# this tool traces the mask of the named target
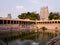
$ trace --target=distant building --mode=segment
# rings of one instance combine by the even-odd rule
[[[0,18],[2,18],[1,16]]]
[[[43,20],[48,20],[49,13],[48,10],[48,6],[44,7],[43,6],[40,10],[40,19]]]
[[[8,31],[12,29],[13,30],[34,30],[38,28],[39,29],[43,28],[41,27],[46,27],[48,29],[47,32],[55,32],[55,30],[57,30],[60,31],[60,20],[48,20],[49,12],[48,11],[48,7],[43,7],[42,9],[41,7],[40,15],[40,19],[42,20],[35,20],[23,19],[15,19],[11,18],[11,14],[8,14],[7,18],[4,18],[0,17],[0,31],[7,30],[8,30]],[[56,29],[56,28],[57,28],[58,29]]]
[[[11,15],[12,14],[8,14],[7,18],[12,18]]]

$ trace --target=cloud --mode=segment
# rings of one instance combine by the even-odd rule
[[[16,6],[16,8],[17,10],[22,9],[24,9],[24,6],[20,5]]]
[[[29,2],[36,4],[40,4],[41,3],[37,0],[29,0]]]
[[[19,6],[16,6],[15,10],[17,11],[15,12],[23,13],[21,12],[26,12],[26,10],[27,10],[25,6],[21,5],[17,5]]]

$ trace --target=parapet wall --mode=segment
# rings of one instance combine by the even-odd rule
[[[48,29],[55,29],[57,27],[59,30],[60,28],[60,20],[25,20],[15,19],[17,20],[13,19],[5,19],[1,18],[0,21],[0,30],[3,29],[9,29],[10,30],[12,28],[17,30],[21,30],[19,29],[23,30],[24,29],[25,30],[30,29],[28,30],[36,29],[38,26],[39,30],[41,27],[46,27]]]
[[[36,25],[39,29],[43,27],[47,28],[49,31],[53,31],[54,30],[55,31],[56,30],[60,31],[60,20],[44,20],[42,21],[36,21],[37,23],[37,25]]]

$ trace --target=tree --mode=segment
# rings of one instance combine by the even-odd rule
[[[52,20],[53,18],[53,13],[52,12],[50,13],[48,18],[50,19],[48,20]]]
[[[21,19],[25,19],[36,20],[36,19],[39,20],[39,14],[32,12],[29,12],[25,13],[21,13],[21,15],[18,15],[18,18]]]
[[[60,19],[60,14],[55,12],[50,12],[49,17],[48,16],[49,20],[56,19],[54,20]]]
[[[26,13],[21,13],[21,15],[18,15],[18,18],[23,19],[27,18],[26,17]]]

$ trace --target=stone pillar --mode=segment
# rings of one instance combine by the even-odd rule
[[[4,25],[4,21],[3,19],[3,23]]]
[[[11,21],[10,19],[10,23],[11,25]]]
[[[13,23],[14,25],[14,20]]]
[[[8,24],[8,20],[6,20],[6,24]]]
[[[17,25],[17,20],[16,23]]]

